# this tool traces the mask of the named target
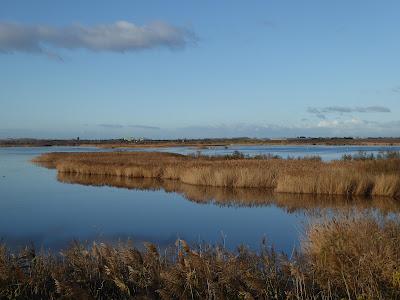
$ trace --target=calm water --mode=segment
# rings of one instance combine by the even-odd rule
[[[191,154],[199,152],[206,155],[224,155],[231,154],[235,151],[238,151],[246,155],[251,156],[267,154],[278,155],[283,158],[293,157],[318,156],[327,161],[337,159],[341,159],[344,154],[349,154],[354,155],[359,153],[360,151],[375,155],[381,152],[392,151],[400,151],[400,146],[318,146],[309,145],[307,146],[284,146],[242,145],[244,146],[236,145],[225,147],[209,147],[204,149],[188,147],[177,147],[149,149],[143,149],[146,151],[153,151],[172,152],[184,154]],[[126,149],[121,151],[144,151],[139,149]]]
[[[289,252],[299,243],[299,238],[305,225],[311,220],[325,214],[331,215],[344,210],[372,210],[378,214],[390,214],[400,210],[397,206],[389,201],[363,201],[355,203],[346,201],[332,201],[320,198],[308,199],[298,196],[274,195],[258,191],[194,187],[173,182],[161,182],[145,180],[107,180],[100,178],[57,176],[56,171],[36,166],[29,162],[32,158],[44,152],[63,151],[108,151],[91,148],[53,147],[49,148],[0,148],[0,238],[12,247],[19,247],[32,242],[35,246],[55,250],[65,247],[73,240],[88,241],[99,240],[112,242],[129,239],[137,242],[150,241],[157,243],[161,247],[173,243],[179,237],[194,243],[204,241],[215,243],[224,241],[227,247],[232,248],[242,243],[256,249],[265,235],[277,249]],[[228,151],[239,150],[247,154],[272,153],[294,156],[319,154],[326,159],[340,157],[346,150],[340,147],[245,147],[226,148],[202,150],[208,154],[224,154]],[[345,147],[355,152],[368,149],[376,152],[388,149],[365,147]],[[188,153],[197,149],[175,148],[157,150]]]
[[[249,155],[270,153],[276,155],[278,155],[284,158],[291,157],[319,156],[324,160],[328,160],[341,159],[344,154],[349,154],[354,155],[359,153],[360,151],[369,153],[373,153],[375,155],[380,152],[389,151],[400,151],[400,147],[396,146],[388,147],[377,146],[379,147],[369,146],[301,146],[283,146],[267,147],[263,146],[245,147],[246,146],[240,147],[239,145],[238,149],[229,149],[232,151],[237,150]]]

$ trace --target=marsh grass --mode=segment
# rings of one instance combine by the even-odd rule
[[[76,243],[59,255],[37,254],[34,250],[27,248],[14,255],[4,246],[0,247],[0,298],[9,299],[400,299],[400,255],[398,251],[400,240],[400,223],[388,220],[378,221],[371,217],[332,220],[310,226],[300,252],[295,252],[289,257],[282,253],[278,253],[264,242],[256,253],[242,246],[235,251],[229,251],[221,246],[200,245],[192,248],[184,240],[179,240],[173,245],[161,253],[154,244],[145,244],[145,249],[140,251],[131,244],[122,244],[114,246],[94,243],[89,247]]]
[[[59,173],[112,176],[135,178],[150,178],[179,180],[181,182],[194,185],[222,187],[255,188],[269,189],[283,193],[312,194],[343,195],[348,197],[357,196],[382,196],[400,199],[400,159],[396,157],[376,160],[347,160],[324,162],[316,158],[294,159],[282,159],[271,157],[246,158],[239,155],[220,157],[188,156],[168,153],[138,152],[130,153],[112,152],[110,153],[56,153],[44,154],[36,158],[34,162],[57,169]]]
[[[370,216],[362,218],[343,218],[313,225],[309,228],[304,245],[304,251],[307,257],[310,272],[314,273],[317,284],[324,290],[328,290],[334,295],[340,294],[350,299],[394,299],[400,296],[400,254],[399,250],[400,240],[400,225],[398,220],[387,220],[380,222]]]

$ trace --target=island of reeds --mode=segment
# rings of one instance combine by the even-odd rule
[[[281,300],[322,299],[400,299],[400,224],[396,221],[386,219],[378,221],[371,216],[358,217],[331,220],[311,225],[306,232],[301,248],[289,256],[275,251],[267,243],[262,242],[259,250],[253,251],[243,246],[234,251],[229,251],[222,246],[199,245],[192,247],[182,240],[163,251],[152,244],[147,244],[143,251],[130,244],[110,245],[95,243],[91,246],[75,243],[59,255],[55,254],[37,253],[30,247],[18,252],[13,252],[4,245],[0,247],[0,299],[274,299]]]
[[[375,196],[382,196],[396,199],[400,198],[400,157],[398,153],[390,153],[377,157],[364,156],[357,158],[346,156],[341,160],[326,162],[317,157],[313,157],[298,159],[283,159],[268,155],[264,156],[246,157],[239,153],[223,156],[180,155],[168,153],[146,152],[90,152],[86,153],[54,153],[44,154],[34,159],[35,162],[48,167],[56,168],[59,173],[74,174],[112,176],[132,178],[149,178],[178,180],[183,183],[204,186],[268,189],[280,193],[342,195],[347,197],[358,196],[366,197]]]

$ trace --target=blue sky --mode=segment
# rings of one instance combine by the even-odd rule
[[[317,136],[400,136],[400,32],[400,1],[153,1],[2,1],[0,6],[0,138],[16,137],[65,138],[78,136],[88,138],[110,138],[132,136],[143,136],[151,138],[248,136],[252,137]]]

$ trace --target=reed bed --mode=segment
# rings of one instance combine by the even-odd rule
[[[256,253],[242,246],[235,251],[229,251],[220,246],[201,245],[191,248],[185,241],[180,240],[162,253],[152,244],[145,244],[145,250],[139,250],[130,244],[122,244],[115,246],[94,243],[89,247],[76,243],[59,255],[53,255],[42,253],[37,254],[33,249],[27,248],[13,255],[5,246],[0,247],[0,299],[287,299],[400,299],[400,255],[397,250],[400,242],[400,224],[389,220],[379,222],[370,217],[339,220],[333,220],[310,226],[300,251],[289,257],[276,251],[264,242]]]
[[[135,178],[150,178],[179,180],[184,183],[195,185],[223,187],[256,188],[269,189],[283,193],[316,194],[355,196],[382,196],[400,199],[400,158],[393,158],[374,160],[347,160],[324,162],[314,158],[310,159],[279,159],[267,157],[256,158],[230,157],[204,157],[187,156],[169,153],[137,152],[130,153],[112,152],[110,153],[57,153],[43,154],[33,161],[45,166],[55,168],[61,173],[112,176]]]
[[[399,297],[400,289],[400,252],[398,251],[400,243],[400,225],[398,220],[387,220],[380,222],[370,216],[365,218],[344,218],[314,225],[308,230],[304,248],[309,269],[314,274],[317,285],[324,290],[328,290],[334,295],[338,293],[343,294],[343,298],[354,299],[395,299]]]

